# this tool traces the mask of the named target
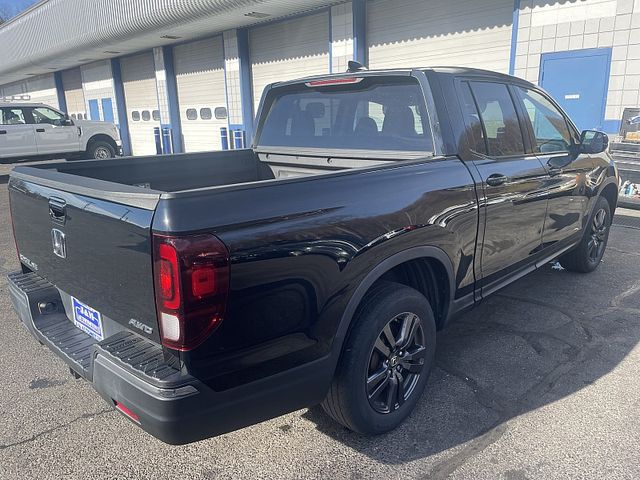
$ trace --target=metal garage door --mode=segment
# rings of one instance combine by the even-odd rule
[[[132,155],[150,155],[156,153],[154,127],[160,127],[160,117],[156,86],[154,61],[152,51],[120,59],[121,71],[125,97],[126,110],[128,118]]]
[[[79,67],[70,70],[63,71],[61,75],[63,88],[67,107],[67,113],[73,118],[85,118],[86,109],[82,81],[82,75]]]
[[[250,56],[252,68],[253,93],[255,106],[257,109],[264,87],[270,83],[316,74],[329,73],[329,16],[328,12],[324,12],[290,20],[278,22],[250,30]]]
[[[31,97],[31,101],[45,104],[57,108],[59,107],[57,93],[57,91],[53,74],[49,74],[26,80],[25,92]]]
[[[368,26],[369,62],[370,68],[384,68],[447,65],[467,66],[494,70],[507,73],[509,65],[513,0],[413,0],[375,0],[368,3]]]
[[[222,36],[181,45],[174,47],[174,64],[177,86],[182,132],[185,151],[190,152],[221,149],[220,128],[227,126],[224,63]]]

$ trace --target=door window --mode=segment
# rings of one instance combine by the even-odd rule
[[[465,124],[470,145],[470,149],[481,154],[486,154],[486,143],[484,137],[484,133],[479,114],[468,83],[464,82],[461,85],[461,93],[460,97],[464,112],[465,120]]]
[[[506,84],[487,82],[471,82],[471,86],[477,107],[480,114],[487,146],[488,156],[510,156],[524,154],[524,146],[522,133],[516,112],[515,107]]]
[[[571,133],[565,118],[559,110],[546,98],[541,94],[533,90],[517,87],[533,128],[533,132],[536,140],[536,144],[535,148],[537,153],[567,152],[572,143]]]
[[[58,126],[62,125],[64,119],[64,115],[51,109],[43,107],[37,107],[32,109],[32,113],[33,119],[35,124],[48,124]]]
[[[26,123],[24,115],[24,111],[20,108],[2,108],[0,111],[0,124],[5,125],[21,125]]]

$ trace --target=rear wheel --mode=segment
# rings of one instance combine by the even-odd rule
[[[574,249],[563,256],[559,260],[562,266],[568,270],[577,272],[588,273],[594,271],[600,263],[604,254],[608,240],[612,220],[611,215],[611,210],[608,202],[605,198],[600,197],[597,202],[590,222],[583,238],[579,245]]]
[[[397,427],[412,411],[425,388],[434,358],[436,329],[434,316],[428,301],[421,293],[407,286],[387,281],[378,283],[366,297],[356,315],[353,328],[347,338],[337,371],[329,392],[322,404],[324,410],[334,419],[352,430],[365,434],[380,434]]]
[[[87,158],[92,159],[107,159],[115,157],[115,149],[109,142],[98,140],[90,143],[87,149]]]

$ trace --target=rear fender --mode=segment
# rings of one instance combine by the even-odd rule
[[[372,285],[378,280],[387,272],[397,266],[408,261],[422,258],[438,260],[445,267],[449,284],[449,288],[450,296],[447,316],[451,315],[455,308],[453,300],[455,292],[455,276],[452,262],[448,255],[440,248],[433,246],[417,246],[399,252],[385,259],[369,272],[360,283],[349,301],[340,321],[334,342],[332,348],[332,356],[334,357],[336,366],[342,350],[343,346],[345,340],[357,308]]]

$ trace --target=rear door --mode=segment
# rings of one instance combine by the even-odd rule
[[[32,120],[35,130],[35,135],[38,154],[52,154],[68,152],[75,152],[79,151],[79,135],[78,126],[65,124],[65,116],[61,113],[50,108],[44,107],[35,107],[31,109]]]
[[[520,274],[532,265],[536,253],[540,250],[547,202],[544,193],[548,174],[535,154],[529,153],[528,137],[524,134],[509,87],[503,83],[488,81],[461,81],[459,85],[466,123],[473,139],[473,149],[477,157],[473,162],[483,180],[482,191],[486,214],[484,237],[481,254],[482,286],[483,296],[498,288],[508,278]]]
[[[554,246],[558,243],[580,234],[588,204],[588,177],[594,166],[592,158],[587,154],[581,153],[578,147],[579,140],[578,134],[561,111],[548,96],[541,91],[532,88],[514,87],[526,114],[526,121],[533,143],[534,151],[548,172],[547,189],[548,207],[544,225],[543,244],[545,248]]]
[[[24,109],[17,107],[0,108],[0,158],[23,157],[37,155],[34,126],[28,123],[26,117]]]
[[[49,171],[23,167],[12,172],[9,188],[16,243],[22,263],[56,286],[70,305],[71,297],[101,314],[104,325],[110,325],[109,319],[124,328],[130,328],[130,322],[138,326],[138,332],[155,341],[159,341],[155,306],[152,269],[151,226],[155,202],[152,192],[148,194],[152,201],[148,207],[123,204],[97,197],[111,194],[125,201],[127,185],[122,193],[108,191],[116,190],[121,186],[74,175],[65,175]],[[96,193],[91,195],[68,192],[73,188],[52,188],[47,178],[53,176],[57,185],[65,185],[64,176],[79,184],[79,191]],[[88,187],[102,184],[102,190]],[[21,173],[36,170],[35,175]],[[114,330],[104,332],[106,338]],[[149,328],[140,328],[140,323]]]

